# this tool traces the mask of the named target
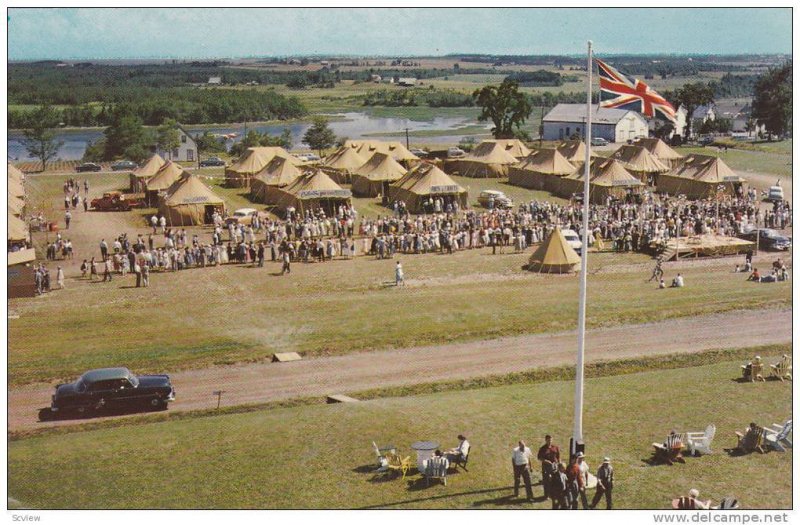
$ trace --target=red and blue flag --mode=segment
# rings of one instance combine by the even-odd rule
[[[601,91],[600,103],[601,107],[636,111],[648,117],[655,117],[656,113],[673,122],[677,119],[675,108],[664,98],[642,81],[624,74],[600,60],[595,59],[598,65]]]

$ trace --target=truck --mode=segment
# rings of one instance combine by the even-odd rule
[[[133,193],[123,193],[119,191],[105,192],[101,198],[96,198],[91,201],[91,208],[96,211],[127,211],[133,208],[137,208],[144,207],[144,195]]]

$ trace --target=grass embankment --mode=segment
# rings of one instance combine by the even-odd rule
[[[549,508],[549,502],[526,503],[512,498],[512,479],[508,458],[518,438],[536,447],[545,433],[553,434],[556,442],[566,449],[571,426],[573,385],[572,381],[499,387],[376,400],[354,404],[306,406],[43,436],[14,441],[9,446],[9,495],[31,508],[506,508]],[[591,379],[586,384],[584,428],[589,463],[594,471],[605,454],[613,458],[615,469],[615,503],[618,508],[668,508],[670,499],[695,487],[716,501],[732,494],[744,508],[790,508],[792,452],[731,457],[721,449],[735,444],[734,432],[752,420],[766,425],[786,419],[791,413],[791,383],[774,382],[738,384],[738,360],[710,365]],[[409,443],[422,439],[438,441],[445,447],[454,445],[459,432],[467,433],[473,445],[469,471],[450,476],[446,487],[436,483],[428,489],[418,475],[380,482],[372,475],[375,461],[370,441],[398,446],[403,454],[414,455]],[[685,465],[649,467],[650,442],[662,440],[670,429],[700,431],[711,422],[717,426],[713,455],[688,459]],[[753,487],[770,487],[754,492]]]
[[[574,328],[577,308],[577,277],[533,275],[521,269],[531,253],[490,256],[489,248],[452,255],[401,256],[409,285],[403,289],[384,286],[393,275],[394,260],[378,261],[370,257],[319,264],[294,264],[291,276],[275,277],[279,263],[267,263],[266,268],[234,267],[199,269],[167,274],[151,274],[150,289],[126,289],[134,283],[131,276],[108,283],[69,281],[66,290],[35,300],[11,300],[10,305],[21,318],[11,321],[9,329],[9,380],[12,385],[71,378],[90,368],[123,364],[140,372],[171,370],[262,360],[279,351],[297,351],[309,355],[339,354],[361,350],[411,346],[493,338],[501,336],[560,331]],[[761,285],[744,282],[744,275],[730,272],[731,261],[720,260],[718,264],[681,267],[688,288],[658,291],[653,284],[644,284],[652,264],[645,255],[603,253],[590,257],[590,272],[603,272],[589,280],[589,327],[648,322],[672,318],[716,313],[743,308],[755,309],[791,305],[790,283]],[[667,266],[667,278],[675,272]]]
[[[748,172],[766,173],[788,178],[792,177],[792,158],[791,153],[780,153],[773,151],[767,151],[736,149],[729,149],[726,153],[714,147],[680,147],[675,149],[684,156],[693,153],[716,156],[720,158],[734,170],[740,172],[746,177]]]

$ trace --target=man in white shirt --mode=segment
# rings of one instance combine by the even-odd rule
[[[527,500],[531,501],[533,497],[530,474],[531,468],[530,458],[532,453],[529,447],[527,447],[524,441],[520,440],[517,447],[512,450],[512,463],[514,474],[514,496],[516,499],[519,495],[520,477],[522,477],[525,485]]]
[[[457,437],[460,441],[458,446],[454,448],[447,451],[447,457],[450,462],[455,463],[463,463],[467,457],[469,452],[470,445],[466,437],[462,433]]]

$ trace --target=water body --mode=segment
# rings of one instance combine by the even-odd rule
[[[425,143],[456,143],[462,138],[455,129],[477,123],[475,120],[463,117],[437,117],[430,121],[415,121],[407,118],[387,117],[373,117],[363,113],[354,112],[335,115],[343,119],[330,122],[330,126],[337,136],[354,139],[363,138],[381,139],[376,134],[401,132],[407,128],[411,131],[432,130],[454,130],[454,134],[423,137]],[[58,153],[59,160],[78,160],[82,158],[88,144],[103,137],[103,129],[88,129],[84,130],[64,130],[57,133],[57,139],[64,142]],[[280,135],[286,127],[291,131],[293,147],[303,147],[302,138],[311,122],[292,122],[256,125],[248,124],[247,130],[255,130],[273,135]],[[9,132],[7,142],[9,160],[33,160],[28,154],[22,141],[24,137],[20,132]],[[229,147],[243,136],[244,124],[231,124],[216,126],[203,126],[187,130],[192,134],[200,134],[206,131],[219,134],[238,133],[236,139],[227,142]],[[405,141],[405,137],[391,136],[386,139]],[[413,135],[410,143],[414,145]]]

